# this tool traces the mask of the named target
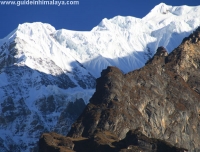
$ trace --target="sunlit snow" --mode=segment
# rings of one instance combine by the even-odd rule
[[[74,31],[63,29],[57,30],[52,26],[48,24],[39,22],[33,23],[25,23],[20,25],[6,37],[0,40],[0,95],[1,99],[0,104],[6,99],[8,95],[14,99],[15,105],[18,105],[18,101],[22,98],[25,100],[25,105],[31,112],[30,116],[24,120],[24,118],[17,119],[9,126],[5,127],[0,125],[0,140],[7,141],[3,146],[8,147],[7,143],[13,142],[19,145],[24,144],[29,145],[39,139],[38,135],[41,132],[35,132],[30,135],[31,126],[27,125],[34,119],[38,119],[45,128],[50,132],[55,127],[61,112],[59,110],[45,116],[41,115],[35,104],[36,100],[53,95],[57,97],[56,102],[65,108],[69,101],[74,101],[81,98],[87,103],[95,90],[94,87],[90,87],[93,81],[90,79],[99,77],[102,70],[109,66],[115,66],[119,68],[125,73],[142,67],[150,57],[152,57],[156,50],[160,46],[164,46],[169,53],[181,43],[183,38],[187,36],[200,25],[200,6],[193,7],[187,6],[171,6],[161,3],[153,8],[146,16],[142,18],[117,16],[111,19],[104,19],[95,27],[90,31]],[[56,85],[50,84],[52,82],[59,83],[55,78],[63,75],[68,77],[71,82],[73,87],[66,88],[62,88]],[[26,132],[20,132],[16,133],[16,126],[20,127],[21,122],[27,124],[25,128]],[[40,86],[44,78],[50,81],[49,84]],[[83,81],[86,85],[84,88],[79,81]],[[10,54],[15,57],[9,58]],[[46,121],[51,118],[52,122]],[[0,113],[2,113],[2,109],[0,106]],[[14,44],[17,44],[13,50]],[[11,69],[14,67],[20,69]]]

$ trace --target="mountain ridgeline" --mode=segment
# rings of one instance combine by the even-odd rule
[[[101,72],[101,77],[97,79],[96,90],[83,112],[72,126],[67,137],[51,133],[42,135],[40,139],[40,152],[46,152],[56,148],[62,152],[67,149],[73,151],[100,151],[104,152],[117,151],[125,152],[148,151],[171,152],[200,151],[200,26],[196,31],[182,41],[181,45],[176,48],[172,53],[168,54],[164,47],[159,47],[154,55],[146,64],[143,68],[125,74],[116,67],[109,67]]]
[[[88,138],[83,142],[94,141],[90,136],[104,138],[101,130],[105,130],[106,136],[113,144],[106,146],[117,150],[126,148],[126,139],[133,136],[144,137],[148,144],[152,142],[159,149],[159,141],[164,144],[179,147],[190,149],[198,149],[198,134],[199,130],[197,118],[198,112],[197,98],[200,91],[198,70],[199,66],[198,51],[198,32],[188,37],[200,24],[200,6],[172,6],[161,3],[153,8],[143,19],[130,16],[117,16],[110,19],[105,18],[95,27],[89,31],[75,31],[64,29],[56,29],[49,24],[38,22],[21,24],[7,36],[0,40],[0,152],[37,152],[38,140],[43,132],[56,132],[51,135],[44,134],[51,137],[56,134],[56,140],[64,139],[60,134],[65,135],[69,134],[74,141],[68,140],[72,150],[77,150],[81,141],[72,148],[75,141],[78,140],[73,137]],[[159,46],[164,46],[156,51]],[[87,111],[88,117],[84,116]],[[116,145],[112,142],[116,141]]]

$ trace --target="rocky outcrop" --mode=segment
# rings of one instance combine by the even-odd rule
[[[196,31],[187,38],[183,40],[182,44],[169,55],[163,47],[159,47],[153,58],[149,60],[143,68],[134,71],[124,75],[117,67],[109,67],[101,72],[101,77],[97,79],[96,91],[90,100],[90,102],[84,111],[74,124],[73,124],[68,136],[75,138],[90,138],[98,131],[104,132],[106,131],[115,135],[120,140],[125,139],[128,131],[137,129],[149,138],[156,138],[160,140],[163,140],[177,147],[182,147],[191,151],[200,151],[200,97],[199,93],[200,81],[199,77],[200,77],[200,27]]]
[[[111,19],[103,19],[101,23],[90,31],[74,31],[62,29],[57,30],[49,24],[37,22],[20,24],[8,35],[4,38],[0,40],[0,136],[0,152],[25,152],[36,151],[35,147],[39,138],[43,132],[54,132],[66,135],[74,122],[81,112],[84,105],[88,103],[95,90],[96,83],[96,78],[100,76],[100,72],[108,66],[116,66],[126,73],[144,66],[147,60],[155,54],[157,47],[164,44],[167,50],[171,51],[179,45],[184,37],[188,36],[200,23],[199,17],[200,11],[200,6],[189,7],[185,6],[174,7],[161,3],[142,19],[129,16],[125,17],[117,16]],[[192,85],[192,89],[198,92],[198,85],[193,78],[191,72],[189,76],[185,69],[175,69],[179,70],[181,77],[188,78],[188,84]],[[119,137],[122,139],[130,128],[126,128]],[[123,104],[120,98],[116,96],[114,99],[118,100],[123,110]],[[196,44],[197,38],[192,38],[187,40]],[[97,118],[100,120],[99,125],[103,125],[103,118]],[[97,102],[102,103],[102,101],[94,99],[97,101],[92,100],[93,104]],[[122,128],[116,127],[117,131],[121,132]],[[122,80],[125,81],[123,74],[118,74],[122,76]],[[112,113],[114,116],[118,109]],[[168,11],[168,15],[162,15]],[[118,91],[110,88],[110,91]],[[107,117],[106,113],[101,116]],[[194,65],[199,65],[196,61]],[[136,109],[132,111],[138,113]],[[100,110],[96,111],[101,114]],[[112,104],[111,106],[119,106]],[[119,119],[124,119],[125,116]]]
[[[120,148],[120,152],[144,152],[148,151],[155,152],[187,152],[187,150],[183,148],[178,148],[173,146],[166,142],[165,141],[152,138],[149,138],[142,134],[141,132],[136,129],[137,130],[131,130],[127,133],[125,138],[118,143],[117,144],[119,150]]]
[[[200,97],[199,93],[200,77],[199,79],[200,71],[200,27],[192,34],[183,40],[182,44],[178,47],[169,55],[164,47],[159,47],[153,58],[149,60],[143,68],[134,71],[124,75],[117,67],[109,67],[101,72],[101,77],[97,79],[96,92],[95,92],[86,108],[77,120],[73,125],[67,137],[61,137],[66,139],[66,143],[60,145],[58,141],[56,145],[49,144],[48,139],[57,140],[56,135],[52,134],[43,134],[40,140],[40,151],[43,152],[45,148],[49,147],[50,149],[55,148],[60,149],[60,152],[67,150],[75,151],[79,152],[84,151],[114,152],[118,151],[123,152],[173,152],[200,151]],[[66,144],[66,148],[62,147]]]
[[[58,134],[54,133],[49,133],[51,134],[43,134],[40,140],[39,144],[40,148],[40,152],[74,152],[70,149],[73,149],[74,145],[72,141],[68,138]]]
[[[126,136],[123,140],[119,140],[115,135],[107,131],[98,131],[94,133],[95,134],[88,138],[71,138],[59,135],[55,133],[43,134],[40,139],[39,145],[40,147],[40,151],[38,152],[75,152],[73,151],[80,152],[187,152],[187,150],[182,148],[179,148],[175,147],[164,141],[147,137],[137,130],[130,130],[126,135]]]

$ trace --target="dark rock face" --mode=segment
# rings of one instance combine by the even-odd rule
[[[86,106],[86,105],[83,99],[81,97],[80,99],[76,99],[75,102],[69,102],[66,108],[67,109],[64,109],[60,116],[58,120],[58,121],[57,125],[58,124],[55,128],[57,128],[53,131],[60,133],[61,132],[66,135],[71,127],[71,123],[72,125],[74,121],[75,123],[75,121],[83,111]],[[66,118],[68,118],[68,121],[66,121]]]
[[[149,138],[142,134],[140,131],[136,130],[130,130],[127,134],[125,138],[119,142],[117,146],[120,147],[121,150],[119,151],[128,152],[144,151],[159,152],[185,152],[188,150],[181,148],[179,148],[175,147],[164,141],[152,138]]]
[[[200,65],[200,27],[196,31],[187,38],[183,40],[182,44],[169,55],[163,47],[159,47],[153,58],[149,60],[143,68],[134,71],[124,75],[117,67],[109,67],[101,72],[101,77],[97,79],[96,91],[90,100],[90,102],[77,120],[72,126],[68,135],[74,144],[73,150],[77,152],[83,150],[88,152],[93,151],[111,151],[132,152],[141,151],[147,152],[151,151],[164,152],[171,152],[200,151]]]
[[[74,145],[72,141],[68,138],[65,137],[61,135],[59,135],[55,133],[52,133],[48,134],[43,134],[40,139],[39,145],[40,149],[39,152],[71,152],[73,151],[69,149],[73,149]]]
[[[161,139],[166,141],[177,147],[183,147],[190,150],[200,150],[200,100],[199,92],[200,82],[200,43],[199,38],[200,32],[198,28],[188,39],[184,40],[182,44],[169,55],[163,47],[159,47],[154,57],[147,62],[146,66],[140,69],[124,75],[120,70],[114,67],[109,67],[101,72],[101,77],[97,79],[96,91],[90,101],[90,102],[82,114],[73,125],[68,135],[75,138],[80,137],[90,137],[97,130],[108,131],[114,133],[120,139],[126,138],[126,133],[130,130],[140,128],[140,131],[148,137]]]
[[[179,148],[175,147],[164,141],[147,137],[137,130],[130,130],[126,135],[126,136],[123,140],[119,140],[116,135],[113,134],[107,131],[98,131],[93,134],[90,138],[71,138],[62,136],[55,133],[44,134],[41,136],[39,144],[40,150],[39,152],[74,152],[72,151],[81,152],[187,152],[187,150],[182,148]]]
[[[16,58],[13,56],[15,56],[17,51],[16,50],[15,48],[16,44],[17,43],[13,42],[10,44],[4,43],[0,48],[1,52],[0,50],[0,59],[1,57],[0,65],[0,69],[2,69],[2,68],[10,65],[14,63],[15,61],[16,63]],[[11,53],[8,55],[3,51],[7,50]]]

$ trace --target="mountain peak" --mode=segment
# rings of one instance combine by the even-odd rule
[[[166,52],[155,53],[158,47],[163,46],[169,53],[181,43],[184,37],[187,37],[195,29],[200,25],[199,15],[200,11],[200,6],[188,7],[189,6],[172,7],[167,14],[162,14],[169,6],[165,4],[160,4],[145,18],[141,19],[130,17],[117,16],[111,19],[103,19],[99,26],[95,27],[92,31],[83,31],[57,30],[49,24],[38,22],[21,24],[11,33],[6,37],[0,41],[0,95],[1,99],[0,104],[0,121],[5,122],[0,126],[0,130],[5,133],[1,138],[0,150],[2,146],[9,151],[16,151],[6,147],[13,147],[22,151],[32,151],[28,148],[22,148],[33,144],[43,131],[55,131],[60,133],[67,134],[75,117],[71,118],[71,113],[76,113],[70,107],[75,107],[80,108],[77,101],[83,101],[87,104],[90,98],[92,104],[103,104],[104,109],[100,109],[99,113],[109,107],[113,108],[111,117],[117,115],[116,109],[120,109],[125,105],[120,100],[126,101],[126,110],[115,119],[110,118],[110,121],[99,123],[99,125],[114,128],[116,127],[109,124],[113,121],[117,122],[127,118],[130,114],[125,111],[131,111],[129,101],[133,99],[137,106],[140,94],[142,94],[141,102],[147,101],[155,97],[155,101],[161,100],[156,106],[161,105],[168,99],[164,97],[160,99],[165,81],[160,79],[158,74],[162,74],[165,70],[165,63],[172,61],[171,55],[166,56]],[[180,54],[177,50],[176,55],[180,62],[181,68],[175,67],[184,80],[189,80],[192,84],[192,89],[199,93],[200,88],[193,77],[191,69],[196,70],[199,66],[199,59],[194,58],[199,56],[196,48],[196,53],[186,62],[181,62],[191,56],[188,52]],[[146,111],[145,120],[154,108],[149,104],[145,103],[138,106],[139,111],[133,108],[133,112],[136,116]],[[158,81],[151,85],[148,91],[153,90],[152,98],[147,98],[143,89],[147,79]],[[170,133],[165,137],[169,139],[168,135],[175,135],[168,130],[163,129],[144,133],[152,135],[155,132],[160,132],[160,137],[164,131]],[[198,47],[197,36],[187,42],[192,46]],[[140,69],[153,55],[154,59],[153,62],[145,67],[146,71]],[[94,92],[95,79],[99,77],[97,86],[98,90],[94,97],[91,98]],[[117,131],[120,137],[124,137],[127,129],[122,130],[119,127]],[[141,71],[146,72],[141,77],[128,77]],[[165,125],[165,117],[163,117],[156,126]],[[181,49],[186,48],[192,52],[195,49],[189,48],[185,42]],[[185,133],[193,129],[185,125]],[[148,78],[145,77],[152,68],[154,70]],[[143,128],[148,130],[148,118],[146,124]],[[169,111],[168,109],[157,114],[159,115]],[[102,112],[102,118],[108,114]],[[187,134],[182,139],[188,139]],[[129,91],[131,98],[126,95]],[[16,140],[7,142],[9,139],[15,139]],[[200,75],[197,71],[195,77]],[[101,76],[101,71],[107,68],[107,70],[103,71]],[[151,67],[153,64],[157,69]],[[186,67],[188,71],[182,70]],[[129,80],[124,84],[126,78]],[[131,89],[132,85],[137,87]],[[141,126],[139,121],[137,126]],[[12,125],[12,130],[8,127]],[[137,88],[141,89],[135,92]],[[177,60],[173,60],[175,64]],[[156,90],[156,86],[160,86]],[[174,93],[174,97],[178,96]],[[134,72],[129,72],[138,69]]]
[[[124,30],[128,30],[132,27],[137,23],[141,21],[141,19],[135,17],[129,16],[123,16],[117,15],[119,16],[116,16],[110,19],[105,18],[100,22],[98,26],[93,29],[93,31],[97,30],[98,31],[103,31],[107,30],[107,31],[111,30],[110,31],[122,29]]]
[[[55,28],[49,24],[40,22],[35,22],[31,23],[27,23],[19,24],[17,28],[17,34],[22,34],[30,37],[42,35],[40,34],[48,34],[48,35],[53,33],[54,31],[55,33]]]
[[[153,63],[155,65],[161,65],[165,64],[165,57],[168,56],[168,52],[167,51],[164,47],[160,46],[160,48],[159,46],[156,52],[152,58],[148,61],[147,62],[146,64]]]
[[[157,5],[151,10],[150,14],[151,13],[156,13],[163,14],[167,14],[172,7],[173,6],[168,5],[164,3],[161,3]]]
[[[157,19],[158,17],[158,21],[160,21],[164,19],[167,19],[172,17],[173,19],[174,20],[178,18],[179,16],[181,17],[186,16],[184,17],[185,19],[187,15],[189,18],[193,18],[195,16],[196,19],[198,15],[197,15],[200,10],[200,6],[189,6],[185,5],[179,6],[174,6],[168,5],[164,3],[161,3],[157,5],[142,19],[145,20],[151,20],[156,17]],[[172,21],[171,19],[169,20]],[[189,22],[188,23],[189,25]]]

